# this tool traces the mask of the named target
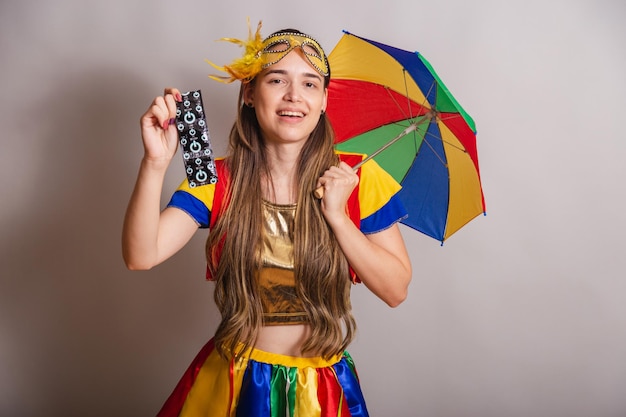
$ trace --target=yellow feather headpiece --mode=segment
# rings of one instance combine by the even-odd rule
[[[310,64],[324,77],[328,76],[330,72],[326,55],[317,41],[309,36],[301,33],[291,32],[282,32],[276,33],[263,40],[260,33],[262,25],[261,20],[258,24],[256,32],[253,36],[248,18],[248,26],[249,32],[247,41],[231,38],[221,38],[220,40],[229,42],[245,47],[244,56],[234,60],[230,65],[219,66],[207,60],[210,65],[219,70],[228,73],[230,76],[222,76],[208,75],[212,79],[225,83],[230,83],[239,80],[245,83],[249,82],[264,69],[276,63],[298,46]]]

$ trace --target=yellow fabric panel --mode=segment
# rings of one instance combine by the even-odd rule
[[[359,195],[361,214],[361,219],[366,218],[377,211],[387,203],[391,198],[395,194],[402,188],[389,173],[387,173],[376,161],[372,159],[361,165],[361,173],[359,189]]]
[[[233,391],[237,395],[232,399],[232,403],[229,412],[231,417],[235,417],[236,412],[236,408],[239,401],[239,395],[241,391],[242,383],[245,373],[247,366],[247,359],[243,358],[235,361],[233,365],[233,379],[231,382],[233,386]]]
[[[230,381],[230,369],[228,361],[224,359],[214,350],[209,356],[201,368],[195,381],[188,395],[187,399],[179,417],[206,417],[204,412],[210,408],[216,416],[229,416],[231,413],[229,401],[230,399],[230,386],[222,381]],[[234,373],[240,383],[243,376],[243,371],[241,375]],[[235,392],[239,392],[238,388]]]
[[[321,406],[319,403],[317,396],[317,387],[318,377],[317,370],[310,367],[299,369],[297,373],[296,388],[296,406],[294,410],[294,417],[321,417]]]
[[[440,130],[447,158],[450,180],[450,196],[448,218],[448,222],[444,239],[448,237],[458,230],[475,217],[482,212],[481,188],[480,181],[473,162],[469,156],[462,150],[463,146],[447,127],[442,123],[438,123]]]

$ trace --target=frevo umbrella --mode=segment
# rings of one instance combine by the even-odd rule
[[[404,224],[442,242],[485,210],[484,200],[480,178],[476,144],[476,131],[474,122],[453,97],[425,58],[419,53],[406,51],[345,32],[329,56],[331,75],[327,113],[336,133],[336,148],[345,151],[363,153],[374,159],[402,185],[400,196],[409,214]]]

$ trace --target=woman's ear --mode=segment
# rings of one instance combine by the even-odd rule
[[[328,88],[325,88],[324,91],[324,95],[322,105],[322,113],[325,113],[327,107],[328,93]]]
[[[251,83],[247,83],[244,85],[243,98],[244,104],[249,107],[254,107],[254,91],[253,84]]]

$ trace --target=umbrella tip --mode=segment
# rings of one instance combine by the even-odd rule
[[[352,34],[347,30],[343,29],[342,32],[345,34],[350,34],[348,35]]]

